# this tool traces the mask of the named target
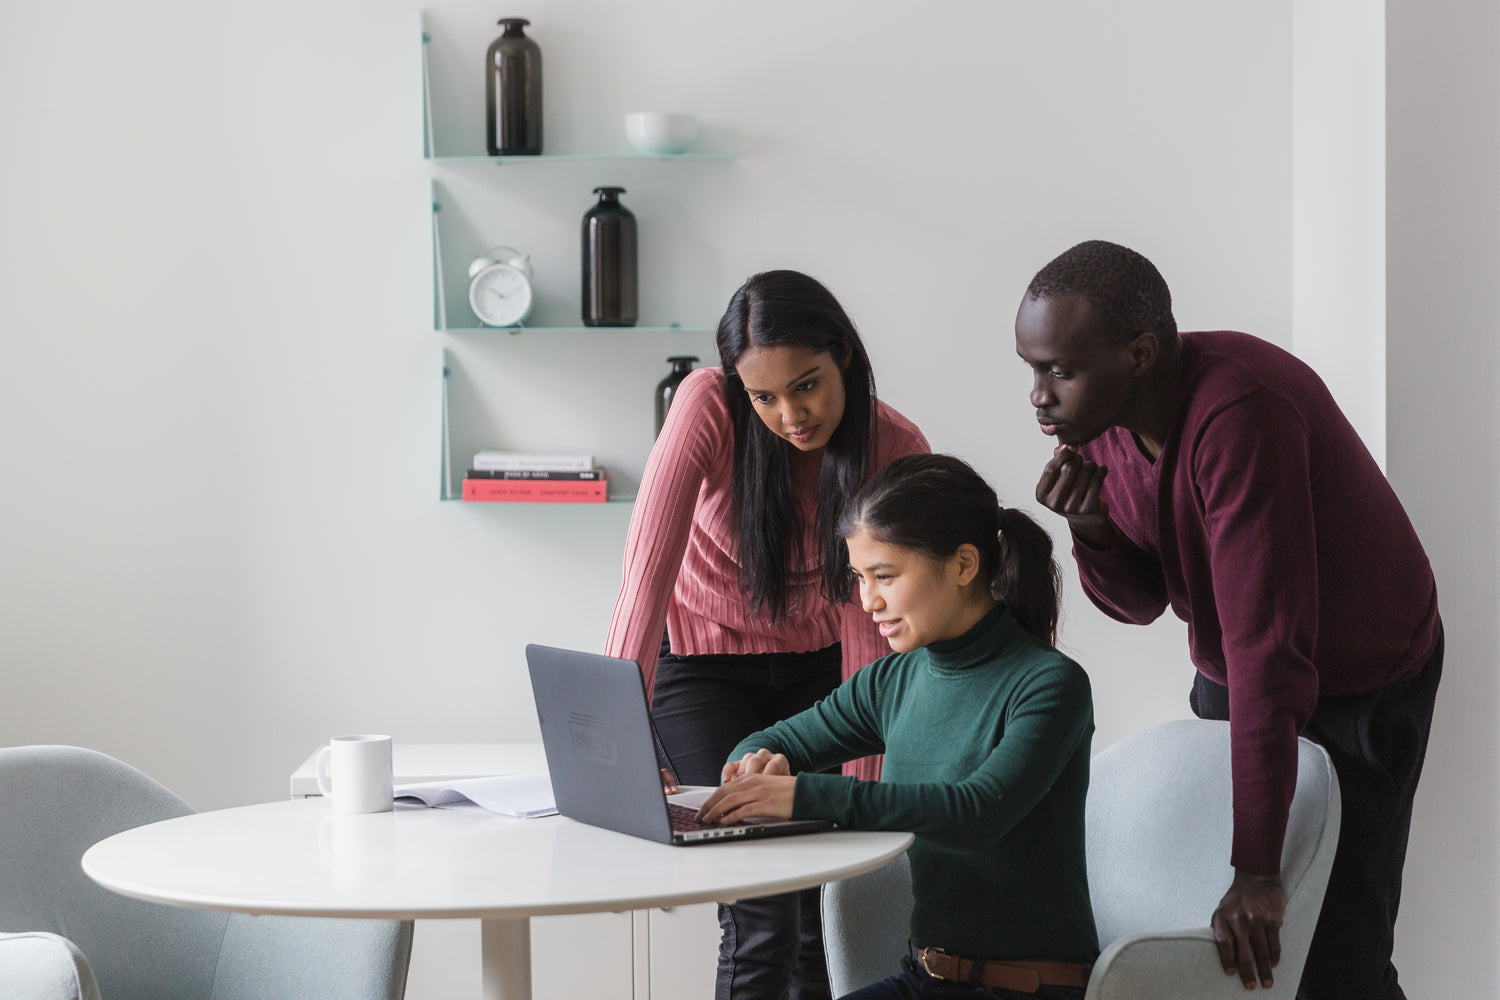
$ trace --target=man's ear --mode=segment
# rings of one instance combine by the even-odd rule
[[[1138,376],[1144,374],[1152,368],[1160,356],[1160,343],[1155,333],[1150,331],[1137,334],[1128,344],[1127,349],[1132,375]]]

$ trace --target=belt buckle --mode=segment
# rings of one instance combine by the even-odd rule
[[[917,957],[920,965],[929,976],[941,981],[957,981],[949,979],[941,973],[933,969],[928,960],[930,954],[945,958],[952,958],[949,954],[941,949],[928,947],[920,950]]]

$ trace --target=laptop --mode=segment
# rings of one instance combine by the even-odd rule
[[[758,818],[735,824],[703,824],[696,819],[697,808],[707,793],[694,797],[691,806],[668,801],[659,770],[671,766],[650,719],[640,668],[635,661],[531,644],[525,648],[546,759],[559,813],[577,821],[670,845],[683,846],[813,832],[832,828],[832,821]]]

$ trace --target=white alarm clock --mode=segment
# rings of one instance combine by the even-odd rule
[[[510,327],[519,325],[530,313],[533,301],[529,255],[507,247],[493,247],[475,258],[468,270],[470,278],[469,300],[476,317],[485,325],[495,327]]]

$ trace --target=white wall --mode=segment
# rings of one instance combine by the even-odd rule
[[[1390,476],[1424,540],[1436,571],[1447,636],[1447,654],[1429,754],[1416,804],[1396,958],[1398,966],[1416,984],[1442,984],[1441,992],[1475,996],[1499,996],[1500,882],[1495,847],[1500,826],[1500,756],[1495,721],[1500,715],[1500,673],[1497,669],[1500,542],[1500,414],[1495,387],[1500,378],[1500,110],[1500,8],[1486,0],[1442,0],[1432,4],[1393,0],[1387,5],[1388,435]]]
[[[0,497],[0,741],[90,744],[141,766],[202,808],[282,796],[287,773],[329,733],[380,729],[410,743],[524,738],[536,732],[520,651],[526,641],[600,647],[614,595],[627,510],[475,507],[437,503],[438,351],[446,345],[464,364],[465,413],[498,436],[536,437],[597,420],[645,422],[667,342],[571,339],[556,344],[432,334],[426,164],[420,160],[417,7],[415,0],[267,0],[254,6],[153,0],[127,7],[88,1],[14,10],[0,46],[0,282],[0,442],[10,470]],[[1168,275],[1183,328],[1234,327],[1293,343],[1293,4],[941,2],[914,15],[855,1],[724,5],[675,0],[543,0],[496,12],[453,0],[430,7],[435,45],[473,66],[471,101],[477,106],[481,57],[501,13],[526,14],[547,60],[549,148],[620,148],[619,115],[647,107],[694,109],[706,122],[703,146],[735,153],[731,164],[631,165],[628,200],[657,251],[654,296],[712,320],[737,283],[755,269],[791,265],[821,276],[845,302],[868,339],[883,395],[921,424],[936,447],[971,457],[1010,502],[1027,505],[1048,444],[1033,428],[1010,325],[1024,283],[1055,252],[1095,236],[1137,246]],[[1138,727],[1185,714],[1190,671],[1178,622],[1131,630],[1109,624],[1070,588],[1064,643],[1092,672],[1100,748]],[[568,288],[572,234],[602,168],[514,175],[507,166],[498,192],[481,172],[446,170],[479,207],[470,238],[507,241],[517,226],[550,257],[554,286]],[[1435,936],[1412,962],[1418,992],[1434,992],[1458,974]],[[1443,885],[1463,878],[1465,860],[1428,843],[1412,869]],[[559,418],[535,394],[560,369],[574,375],[569,411]],[[1478,904],[1435,923],[1471,921],[1493,936],[1494,914]],[[1445,596],[1462,590],[1463,567],[1444,563]],[[1430,824],[1449,824],[1460,805],[1443,798]],[[1445,740],[1489,731],[1477,716]],[[1428,773],[1455,764],[1445,742]]]
[[[1384,467],[1385,445],[1385,32],[1384,3],[1367,0],[1299,0],[1293,10],[1293,349],[1318,371],[1378,462]]]

